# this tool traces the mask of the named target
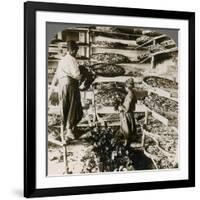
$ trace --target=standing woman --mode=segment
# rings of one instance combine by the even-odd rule
[[[68,41],[66,50],[63,50],[65,55],[59,64],[52,82],[52,86],[54,86],[58,80],[59,88],[59,94],[60,108],[63,126],[65,138],[66,140],[70,139],[74,139],[74,130],[76,126],[80,121],[82,119],[83,113],[81,102],[79,87],[79,81],[81,77],[81,76],[78,64],[75,58],[76,55],[78,50],[78,47],[75,41]]]
[[[132,77],[125,82],[125,88],[127,92],[128,92],[122,105],[118,107],[119,112],[120,110],[120,115],[121,131],[124,137],[126,144],[127,147],[130,147],[131,143],[135,141],[136,136],[137,132],[134,114],[135,109],[137,101],[137,97],[146,96],[148,92],[144,91],[136,91],[134,88],[134,80]]]

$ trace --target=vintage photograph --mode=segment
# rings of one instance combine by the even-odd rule
[[[47,46],[46,50],[47,60],[47,136],[47,176],[60,176],[99,173],[121,173],[148,170],[176,170],[179,166],[179,137],[178,130],[179,102],[178,33],[177,29],[165,29],[142,27],[111,26],[99,25],[47,23],[46,35],[47,39]]]

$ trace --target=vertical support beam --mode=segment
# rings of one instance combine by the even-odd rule
[[[85,38],[84,43],[87,45],[89,45],[89,34],[87,29],[84,33]],[[85,56],[89,58],[89,50],[88,46],[83,47],[85,48]]]
[[[154,69],[155,67],[155,57],[153,55],[151,58],[151,69]]]
[[[90,27],[88,31],[88,43],[89,43],[89,48],[88,49],[89,49],[89,59],[90,59],[91,56],[93,52],[92,52],[92,47],[91,47],[91,44],[93,42],[93,37],[91,33]],[[89,60],[89,61],[91,61]]]
[[[144,144],[145,136],[143,128],[142,129],[142,136],[141,143],[141,147],[144,147]],[[144,124],[146,125],[148,122],[148,110],[146,110],[145,113],[145,120]]]
[[[67,142],[65,138],[64,129],[63,121],[61,119],[60,131],[61,141],[63,145],[63,153],[64,169],[64,173],[67,174],[68,174],[69,169],[68,167],[67,152]],[[63,104],[62,106],[62,100],[59,101],[60,112],[62,113],[63,107],[62,108]],[[61,117],[63,117],[62,114]]]
[[[67,174],[68,174],[69,168],[68,167],[67,152],[67,143],[65,139],[64,133],[64,129],[62,121],[61,124],[61,128],[60,126],[61,130],[61,140],[63,144],[63,154],[64,168],[64,173]]]
[[[153,55],[151,58],[151,69],[154,69],[156,67],[155,64],[155,57]],[[151,46],[155,47],[156,45],[156,40],[153,40],[153,45]]]
[[[63,40],[62,39],[62,32],[58,32],[57,35],[57,39]]]
[[[146,125],[148,122],[148,110],[146,110],[145,113],[145,120],[144,124]]]
[[[144,142],[145,136],[143,128],[142,129],[142,136],[141,143],[141,147],[144,147]]]
[[[60,57],[62,54],[62,46],[59,42],[58,46],[59,52],[58,53]],[[62,32],[58,32],[57,35],[57,39],[62,40]]]

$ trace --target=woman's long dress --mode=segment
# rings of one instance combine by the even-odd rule
[[[125,139],[127,140],[127,144],[129,144],[133,142],[135,140],[136,134],[137,129],[136,128],[135,118],[134,117],[135,105],[137,101],[137,98],[134,92],[135,91],[129,91],[126,97],[125,98],[123,105],[123,109],[124,108],[122,112],[120,112],[120,116],[121,128],[122,134],[123,134]]]

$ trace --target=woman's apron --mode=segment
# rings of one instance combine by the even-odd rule
[[[62,77],[64,78],[59,79],[59,95],[61,111],[61,115],[64,129],[67,128],[69,128],[70,129],[78,124],[82,118],[83,114],[80,94],[78,81],[68,76]]]

